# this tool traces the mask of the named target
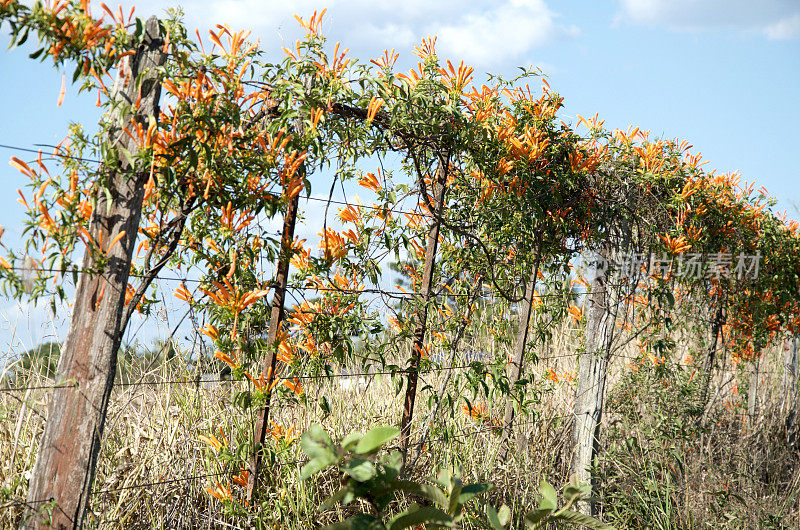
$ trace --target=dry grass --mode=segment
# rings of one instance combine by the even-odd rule
[[[235,453],[237,440],[244,443],[253,424],[252,413],[233,405],[237,392],[246,387],[244,382],[195,383],[196,368],[178,358],[132,367],[125,380],[144,383],[174,381],[170,384],[132,384],[115,388],[91,503],[93,528],[311,528],[346,516],[341,507],[321,514],[316,507],[333,491],[338,479],[331,472],[304,484],[298,477],[303,455],[296,442],[285,448],[275,443],[257,517],[233,513],[203,490],[218,480],[227,483],[235,470],[199,438],[204,435],[224,436]],[[693,527],[800,527],[798,496],[800,481],[799,451],[784,444],[777,394],[781,375],[774,370],[764,376],[760,391],[761,410],[756,418],[746,422],[721,404],[730,399],[732,385],[721,386],[731,375],[721,373],[716,384],[722,387],[706,431],[689,442],[682,461],[683,469],[672,489],[663,481],[664,473],[654,476],[653,486],[667,499],[657,517],[665,516],[666,528]],[[499,456],[498,437],[487,424],[469,418],[459,410],[440,410],[425,448],[409,473],[415,477],[427,477],[438,464],[459,463],[467,481],[490,482],[498,488],[486,498],[496,506],[505,501],[517,515],[534,506],[540,478],[546,478],[557,486],[567,482],[570,462],[572,385],[566,377],[557,383],[540,377],[540,396],[534,416],[520,417],[519,432],[526,441],[524,451]],[[340,386],[341,379],[305,380],[305,403],[288,402],[275,411],[274,421],[301,429],[318,422],[335,438],[379,424],[395,424],[400,416],[400,400],[390,375],[368,377],[365,385]],[[2,488],[0,527],[11,528],[18,522],[26,489],[26,476],[35,460],[36,440],[44,424],[49,393],[44,388],[0,394],[0,481]],[[566,321],[550,343],[538,351],[543,360],[532,370],[540,375],[551,368],[561,376],[574,370],[578,336]],[[613,498],[617,511],[606,509],[604,516],[615,517],[641,509],[642,497],[635,489]],[[605,472],[614,479],[603,483],[609,494],[645,483],[615,472],[613,463],[605,463]],[[54,384],[36,373],[18,373],[12,384],[29,388]],[[624,433],[657,451],[664,439],[649,439],[644,427],[633,425]],[[629,455],[618,466],[646,476],[649,462]],[[628,368],[618,359],[612,367],[610,386],[616,389]],[[487,398],[490,416],[500,416],[505,403],[494,395]],[[429,393],[419,394],[417,435],[428,410],[425,402]],[[437,389],[444,373],[427,375],[424,382]],[[470,396],[464,378],[453,378],[457,392]],[[620,433],[605,431],[604,447],[611,448]],[[629,521],[615,520],[619,527],[637,528],[636,518],[631,514]],[[332,408],[325,414],[319,404],[325,398]],[[612,413],[604,419],[607,426],[619,419]],[[241,488],[233,485],[234,495],[241,497]],[[767,359],[766,365],[781,366]]]

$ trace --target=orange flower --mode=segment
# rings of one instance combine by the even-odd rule
[[[357,182],[361,186],[376,192],[380,191],[382,188],[375,174],[367,172],[366,176],[359,178]]]
[[[295,14],[294,17],[302,27],[306,29],[309,35],[319,35],[319,31],[321,26],[322,20],[327,10],[328,9],[324,9],[318,14],[315,9],[307,23],[304,19]]]
[[[295,426],[290,426],[288,430],[283,427],[282,425],[272,421],[272,427],[269,431],[272,436],[278,441],[283,441],[287,445],[289,445],[299,438],[300,434]]]
[[[552,369],[548,369],[545,373],[545,377],[550,380],[554,382],[559,382],[559,378],[554,369],[550,368]]]
[[[232,495],[230,489],[219,482],[216,482],[214,488],[208,487],[204,488],[206,492],[219,500],[224,502],[232,500]]]
[[[269,293],[267,289],[241,292],[238,286],[234,287],[227,278],[223,278],[224,284],[217,282],[211,282],[217,289],[216,293],[202,288],[201,289],[218,306],[229,309],[236,315]]]
[[[205,327],[200,328],[200,332],[207,336],[216,342],[219,336],[219,332],[217,328],[210,324]]]
[[[236,359],[231,357],[227,354],[220,351],[216,351],[214,357],[221,360],[227,364],[233,369],[237,369],[240,366]]]
[[[571,303],[567,310],[574,320],[579,324],[583,318],[583,313],[582,309]]]
[[[264,393],[268,393],[272,391],[279,381],[278,379],[272,379],[272,368],[270,367],[267,372],[267,376],[260,374],[258,378],[254,378],[249,372],[245,371],[244,374],[254,385],[260,392]],[[272,380],[268,386],[267,384],[268,380]]]
[[[246,487],[248,482],[249,474],[249,470],[242,467],[240,470],[239,474],[232,477],[232,481],[236,484],[242,487]]]
[[[462,404],[462,411],[468,416],[476,420],[482,420],[488,418],[488,413],[486,405],[484,402],[474,404],[470,403]]]
[[[673,254],[677,254],[682,253],[689,249],[693,246],[685,240],[687,239],[683,236],[673,238],[668,235],[663,235],[659,234],[658,237],[665,243],[667,247]]]
[[[198,436],[200,440],[206,443],[211,446],[217,451],[228,445],[224,436],[221,435],[223,441],[221,441],[214,435],[212,434],[208,436],[202,435]]]
[[[331,228],[327,228],[325,233],[318,233],[322,238],[319,244],[319,248],[323,249],[326,260],[333,260],[338,259],[347,254],[347,250],[344,238],[337,232]]]
[[[578,274],[577,277],[570,282],[574,285],[581,285],[587,289],[591,288],[587,280]]]
[[[193,301],[192,296],[185,284],[181,283],[179,287],[175,290],[174,296],[177,298],[190,303]]]
[[[292,347],[289,341],[289,333],[282,329],[278,338],[278,354],[277,359],[289,365],[293,361],[294,355]]]
[[[299,396],[303,396],[303,389],[301,384],[298,380],[292,381],[284,380],[283,385],[287,387],[293,391],[293,392]]]
[[[383,100],[380,98],[376,98],[373,96],[370,101],[367,111],[367,121],[371,123],[374,119],[377,113],[383,104]]]
[[[466,86],[471,81],[474,69],[464,65],[462,60],[457,71],[449,60],[447,61],[448,69],[443,68],[439,68],[439,71],[442,76],[443,84],[448,87],[451,91],[461,93]]]
[[[361,223],[361,215],[360,210],[356,208],[352,205],[348,205],[347,208],[340,208],[338,214],[339,218],[344,222],[352,222],[358,225],[362,224]]]

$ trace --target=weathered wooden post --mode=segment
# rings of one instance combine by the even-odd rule
[[[277,343],[284,315],[284,306],[285,296],[288,280],[294,234],[299,204],[299,194],[292,198],[284,218],[281,246],[274,289],[268,333],[269,352],[264,366],[263,373],[266,382],[267,394],[264,408],[259,412],[254,432],[254,443],[255,449],[250,461],[250,470],[247,487],[247,497],[248,501],[252,500],[260,473],[263,448],[269,426],[269,419],[272,383],[276,376],[277,358],[278,349]]]
[[[800,339],[796,336],[789,336],[785,338],[783,346],[784,350],[782,388],[783,413],[785,420],[787,442],[791,445],[796,443],[798,427],[797,422],[798,394],[798,375],[800,372]]]
[[[610,281],[607,273],[596,268],[587,302],[584,341],[584,349],[579,354],[579,365],[577,385],[575,390],[572,471],[582,483],[592,484],[591,468],[597,452],[597,447],[604,402],[607,373],[617,311],[617,302],[611,294],[615,289],[609,287]],[[594,503],[580,501],[576,507],[581,512],[590,516],[595,510]],[[610,249],[606,248],[600,254],[601,260],[608,264],[611,257]]]
[[[539,272],[540,258],[540,253],[533,271],[527,282],[520,312],[520,325],[515,343],[513,358],[507,368],[510,391],[513,392],[516,383],[521,379],[523,372],[524,357],[528,340],[532,312],[535,306],[536,286]],[[502,428],[502,434],[501,443],[505,442],[511,435],[515,411],[513,399],[509,401],[506,407]],[[516,448],[521,449],[522,440],[518,439]],[[503,449],[503,454],[506,454],[507,449]]]
[[[449,169],[449,161],[445,159],[440,161],[439,167],[433,187],[433,211],[430,212],[432,216],[427,238],[425,254],[425,262],[421,284],[420,295],[421,306],[415,315],[415,328],[412,346],[412,355],[408,370],[407,387],[400,427],[401,431],[401,443],[404,455],[406,455],[408,446],[418,380],[418,368],[422,355],[427,327],[428,306],[431,298],[436,256],[438,245],[441,221],[444,207]]]
[[[21,523],[21,528],[80,528],[85,521],[110,398],[116,373],[117,357],[123,334],[122,326],[125,296],[133,252],[139,226],[148,171],[134,166],[139,146],[124,130],[131,130],[134,119],[145,127],[157,118],[161,84],[157,69],[166,59],[159,20],[152,16],[145,24],[143,38],[134,55],[125,56],[120,62],[111,97],[112,105],[108,143],[117,160],[106,160],[101,168],[108,191],[99,189],[88,231],[95,241],[120,241],[108,250],[100,272],[84,272],[79,278],[68,333],[62,349],[57,372],[57,382],[68,387],[54,388],[48,407],[48,415],[28,489],[28,506]],[[82,262],[82,271],[94,271],[99,265],[92,250],[87,249]],[[133,108],[139,94],[141,98],[138,109]],[[45,511],[52,509],[49,519]]]

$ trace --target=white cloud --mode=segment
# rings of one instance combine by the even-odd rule
[[[769,39],[774,40],[790,40],[800,37],[800,13],[793,16],[788,17],[780,21],[765,28],[764,32]]]
[[[352,55],[363,60],[376,57],[386,48],[396,48],[407,60],[412,60],[410,50],[425,36],[438,35],[440,53],[451,59],[464,60],[477,67],[512,65],[533,49],[578,34],[578,28],[559,24],[557,15],[549,9],[544,0],[506,0],[502,2],[479,0],[471,2],[411,0],[399,3],[387,0],[330,0],[326,3],[315,0],[296,0],[280,2],[257,0],[228,0],[218,1],[199,0],[184,4],[187,26],[200,28],[201,35],[218,23],[226,23],[237,29],[253,29],[253,38],[261,38],[265,51],[278,50],[288,42],[293,42],[301,33],[292,15],[296,13],[306,18],[316,9],[328,8],[322,27],[331,42],[339,41],[353,51]],[[164,13],[164,3],[153,0],[143,0],[138,3],[137,14],[146,16]]]
[[[696,31],[719,28],[731,28],[744,31],[756,31],[764,34],[773,39],[790,39],[800,35],[800,4],[795,0],[763,0],[756,2],[749,0],[620,0],[620,10],[617,15],[617,20],[624,20],[635,23],[664,26],[678,30]]]
[[[438,35],[440,48],[448,55],[462,59],[471,64],[490,65],[517,59],[534,48],[542,46],[561,38],[575,36],[578,32],[577,27],[566,27],[556,23],[554,15],[541,0],[511,0],[494,9],[481,13],[467,14],[455,24],[430,25],[431,33]]]

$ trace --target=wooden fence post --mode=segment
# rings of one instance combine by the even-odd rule
[[[794,445],[796,441],[798,428],[797,422],[798,402],[798,375],[800,372],[800,339],[796,336],[788,335],[784,341],[784,357],[783,361],[784,369],[782,381],[782,410],[785,420],[787,443]]]
[[[574,415],[572,472],[583,483],[592,484],[591,466],[597,453],[598,436],[602,417],[605,393],[606,380],[617,310],[615,297],[611,293],[608,274],[596,270],[588,297],[586,312],[587,318],[585,331],[584,351],[579,354],[579,368],[573,410]],[[579,512],[590,515],[596,510],[593,502],[581,501],[577,505]],[[610,263],[611,254],[607,249],[601,253],[601,258],[606,264]]]
[[[433,187],[434,211],[431,212],[432,219],[428,234],[425,253],[425,262],[420,290],[422,307],[415,316],[415,329],[413,341],[411,362],[408,371],[408,381],[400,427],[401,431],[400,439],[404,458],[407,453],[416,394],[418,379],[418,368],[422,355],[427,323],[428,308],[431,297],[432,287],[442,214],[444,206],[449,169],[449,161],[440,161],[440,166]]]
[[[510,391],[513,392],[515,384],[522,378],[524,358],[528,340],[532,312],[535,305],[536,287],[541,257],[541,247],[539,251],[533,272],[527,282],[521,312],[520,328],[518,332],[512,362],[507,366]],[[513,421],[515,413],[513,400],[509,400],[505,412],[502,428],[502,442],[506,441],[511,434]],[[520,449],[522,440],[518,439],[516,448]],[[503,454],[507,454],[507,449],[503,449]]]
[[[264,408],[259,412],[254,432],[254,452],[251,458],[247,489],[247,498],[250,502],[254,495],[260,471],[263,452],[263,447],[269,425],[269,418],[272,383],[276,376],[275,371],[277,367],[277,344],[284,314],[284,304],[290,266],[296,221],[299,205],[299,193],[291,201],[284,217],[282,238],[270,318],[268,337],[269,352],[264,366],[263,373],[266,383],[267,393]]]
[[[21,528],[80,528],[85,521],[103,433],[107,409],[116,372],[117,355],[124,331],[121,326],[127,284],[140,221],[145,187],[149,174],[132,166],[138,151],[137,143],[123,129],[133,130],[132,121],[136,120],[146,128],[150,120],[157,119],[161,84],[157,69],[166,59],[159,20],[152,16],[146,23],[143,40],[133,56],[126,56],[121,61],[112,93],[112,113],[108,144],[116,150],[118,163],[102,165],[109,193],[99,189],[89,228],[93,240],[108,242],[121,238],[107,253],[103,270],[99,273],[84,272],[79,277],[68,333],[62,348],[57,373],[57,382],[68,387],[54,388],[49,404],[47,420],[29,485],[27,498],[28,504],[21,523]],[[87,249],[82,262],[82,271],[90,271],[97,266],[92,251]],[[139,90],[142,94],[139,108],[133,111]],[[49,520],[45,512],[52,508]]]

